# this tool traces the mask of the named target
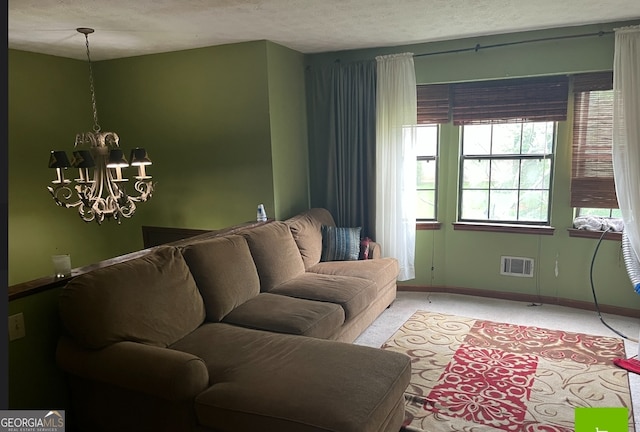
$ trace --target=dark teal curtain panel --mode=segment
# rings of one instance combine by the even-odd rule
[[[376,62],[372,61],[337,64],[316,69],[309,68],[307,72],[308,87],[309,145],[311,180],[311,204],[315,207],[324,207],[331,211],[339,227],[362,227],[362,236],[374,237],[375,219],[375,160]]]

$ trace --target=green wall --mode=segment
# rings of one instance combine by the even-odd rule
[[[588,270],[598,240],[569,237],[567,229],[572,226],[572,209],[569,205],[571,118],[559,124],[552,199],[552,224],[556,230],[553,236],[462,231],[454,230],[452,225],[457,219],[457,201],[459,130],[450,123],[441,127],[439,169],[438,219],[442,229],[433,231],[418,231],[416,243],[416,278],[402,284],[421,287],[445,287],[496,291],[516,294],[539,295],[560,299],[593,302]],[[415,57],[416,78],[419,84],[454,82],[605,70],[611,70],[613,63],[614,38],[612,34],[590,37],[566,38],[572,35],[605,32],[630,23],[607,24],[476,38],[406,46],[328,53],[307,56],[307,65],[312,68],[332,63],[371,59],[378,55],[412,51],[415,55],[462,49],[534,39],[560,37],[564,39],[453,53]],[[640,297],[633,290],[622,259],[619,241],[604,240],[600,247],[594,268],[594,281],[599,303],[609,305],[640,310]],[[530,257],[535,259],[535,278],[520,278],[499,275],[501,255]],[[312,201],[324,193],[321,182],[314,182],[311,194]],[[312,159],[310,172],[322,172],[322,167],[313,165]],[[558,277],[555,276],[556,258],[558,263]]]
[[[243,43],[93,63],[99,123],[103,131],[116,131],[126,155],[133,146],[145,146],[154,164],[148,170],[158,185],[151,201],[140,204],[134,217],[118,225],[112,222],[84,224],[75,210],[56,207],[46,188],[55,173],[46,166],[50,149],[72,150],[75,134],[93,127],[86,62],[13,50],[9,50],[9,286],[44,276],[52,273],[51,254],[70,253],[75,268],[142,248],[141,225],[216,229],[256,219],[256,205],[263,202],[270,217],[288,217],[308,206],[307,146],[303,55],[267,41]],[[58,288],[9,302],[9,315],[24,313],[26,337],[9,343],[9,408],[65,408],[67,403],[64,381],[54,362],[55,348],[60,328],[57,313]],[[278,172],[287,166],[286,176]]]
[[[9,85],[8,184],[8,285],[52,274],[51,254],[71,253],[73,266],[81,266],[133,250],[139,246],[138,242],[130,240],[133,233],[126,231],[128,226],[119,227],[109,224],[99,227],[95,224],[86,224],[80,220],[77,211],[57,207],[46,188],[55,177],[54,170],[47,168],[50,149],[72,150],[76,132],[90,130],[92,123],[90,100],[88,88],[88,70],[85,62],[12,50],[8,52]],[[111,243],[109,239],[118,238],[120,233],[121,241]],[[138,224],[136,235],[135,240],[140,237]]]
[[[75,268],[142,248],[141,225],[214,229],[254,220],[258,203],[264,204],[270,217],[285,218],[308,206],[307,146],[303,55],[267,41],[250,42],[93,63],[99,123],[103,131],[117,131],[126,156],[133,147],[145,147],[154,163],[147,171],[155,178],[156,190],[151,201],[139,204],[133,219],[124,219],[120,226],[109,220],[101,225],[82,222],[75,210],[55,206],[46,188],[55,172],[47,168],[48,152],[53,149],[72,150],[75,133],[92,129],[87,62],[9,50],[9,285],[52,274],[51,255],[69,252]],[[67,177],[78,175],[70,170]]]
[[[55,360],[55,351],[61,328],[58,312],[57,301],[60,289],[56,288],[34,295],[22,298],[9,302],[8,309],[9,316],[19,313],[24,315],[26,337],[8,342],[8,383],[9,409],[68,409],[68,390],[63,375],[56,365]]]
[[[304,98],[298,97],[305,94],[304,63],[304,55],[270,42],[267,43],[268,60],[268,86],[271,135],[271,151],[273,170],[275,213],[267,216],[282,220],[288,218],[309,207],[309,188],[306,103]]]
[[[114,60],[101,63],[96,68],[96,81],[110,93],[102,104],[104,124],[117,129],[124,147],[145,146],[154,163],[150,169],[157,182],[157,192],[137,219],[151,225],[197,228],[218,228],[255,219],[256,205],[263,201],[267,209],[273,208],[273,194],[267,65],[266,42],[252,42]]]

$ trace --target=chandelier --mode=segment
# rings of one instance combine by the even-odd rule
[[[56,150],[51,152],[48,167],[56,169],[56,177],[47,188],[58,205],[67,208],[77,208],[80,216],[86,222],[96,221],[99,225],[106,219],[114,218],[120,224],[122,218],[130,218],[136,210],[136,203],[146,201],[151,198],[154,187],[150,177],[146,172],[146,166],[152,164],[144,148],[134,148],[130,154],[130,164],[126,159],[119,145],[119,136],[114,132],[103,132],[98,122],[88,35],[95,31],[90,28],[77,28],[78,32],[84,34],[86,42],[86,49],[89,67],[89,80],[94,123],[92,132],[77,133],[76,137],[71,162],[64,151]],[[130,166],[138,168],[134,186],[137,196],[130,196],[125,188],[129,180],[123,176],[122,169]],[[65,178],[64,171],[70,167],[78,169],[78,177],[72,181]]]

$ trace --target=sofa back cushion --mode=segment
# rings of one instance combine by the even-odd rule
[[[99,349],[120,341],[132,341],[157,346],[165,347],[175,342],[194,330],[205,320],[204,304],[188,267],[178,249],[171,247],[162,247],[147,255],[92,271],[74,278],[61,291],[59,305],[62,322],[73,338],[86,348]]]
[[[249,247],[245,238],[239,235],[228,235],[194,243],[183,248],[182,252],[203,298],[208,321],[218,322],[236,307],[260,293],[260,280]]]
[[[323,208],[312,208],[285,221],[289,227],[303,259],[306,270],[320,262],[322,251],[322,237],[321,228],[323,225],[328,226],[335,226],[334,220],[330,212]]]
[[[303,273],[305,269],[303,261],[297,246],[288,227],[284,222],[275,221],[241,233],[243,234],[248,244],[259,275],[261,290],[264,292]]]

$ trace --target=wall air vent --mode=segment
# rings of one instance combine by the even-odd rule
[[[500,274],[503,275],[521,277],[533,277],[534,260],[530,258],[506,256],[501,256],[501,263]]]

